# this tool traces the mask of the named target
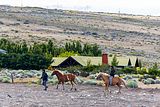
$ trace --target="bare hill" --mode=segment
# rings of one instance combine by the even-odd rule
[[[96,43],[101,46],[102,49],[107,47],[110,53],[120,53],[124,55],[135,55],[140,57],[145,58],[145,61],[150,62],[160,62],[160,17],[148,16],[139,16],[123,14],[100,13],[90,12],[83,12],[67,10],[63,10],[49,9],[49,10],[41,8],[25,7],[22,8],[18,7],[4,6],[0,6],[0,38],[6,38],[12,41],[20,42],[25,41],[29,44],[33,44],[35,42],[45,42],[49,39],[53,39],[55,43],[59,45],[63,45],[66,41],[79,40],[83,43]]]

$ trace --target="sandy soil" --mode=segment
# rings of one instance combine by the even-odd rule
[[[160,107],[160,89],[149,89],[151,88],[145,89],[139,89],[141,88],[135,89],[127,89],[123,88],[121,94],[117,94],[117,89],[116,87],[112,87],[110,88],[112,92],[113,93],[109,94],[105,97],[103,91],[103,87],[99,86],[81,85],[78,86],[78,91],[69,91],[70,87],[69,85],[65,85],[65,90],[62,90],[62,89],[61,85],[58,91],[55,86],[49,86],[49,87],[48,91],[43,91],[43,87],[41,86],[30,84],[2,84],[1,82],[0,87],[0,107],[110,107]]]
[[[141,16],[122,14],[99,13],[71,11],[57,10],[48,10],[40,8],[24,8],[14,7],[0,6],[0,39],[5,38],[9,40],[17,42],[21,42],[25,41],[30,45],[36,42],[46,42],[50,39],[54,41],[57,45],[64,45],[66,41],[80,40],[83,43],[88,43],[92,44],[97,43],[102,49],[106,47],[108,48],[110,53],[115,53],[117,52],[123,55],[137,55],[143,57],[146,61],[144,62],[158,62],[160,58],[159,46],[160,42],[160,17],[148,16]],[[94,35],[91,33],[95,33]]]

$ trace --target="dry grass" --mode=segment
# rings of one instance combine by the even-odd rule
[[[35,83],[40,80],[38,79],[40,78],[16,78],[15,80],[14,78],[14,83]]]

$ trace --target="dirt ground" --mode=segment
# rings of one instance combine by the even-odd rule
[[[139,89],[141,88],[135,89],[127,89],[123,88],[121,94],[117,94],[117,90],[118,91],[116,87],[112,87],[110,88],[112,92],[113,93],[109,94],[105,97],[103,91],[103,87],[99,86],[83,85],[78,85],[78,91],[70,91],[70,87],[69,85],[65,85],[65,90],[62,90],[62,89],[61,85],[57,91],[56,86],[49,86],[48,91],[44,91],[42,86],[31,84],[8,84],[0,83],[0,107],[160,107],[160,89],[149,89],[151,88],[143,89]]]

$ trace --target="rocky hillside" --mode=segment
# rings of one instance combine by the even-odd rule
[[[122,14],[100,13],[90,12],[80,12],[78,11],[49,9],[49,10],[41,8],[26,7],[20,8],[21,7],[0,6],[0,38],[6,38],[12,41],[19,42],[25,41],[29,44],[33,44],[35,42],[45,42],[50,39],[54,41],[57,45],[63,45],[66,41],[79,40],[83,43],[97,43],[102,49],[107,48],[109,51],[109,53],[119,53],[123,55],[133,55],[138,56],[145,59],[146,62],[160,62],[160,17],[148,16],[141,16]]]

